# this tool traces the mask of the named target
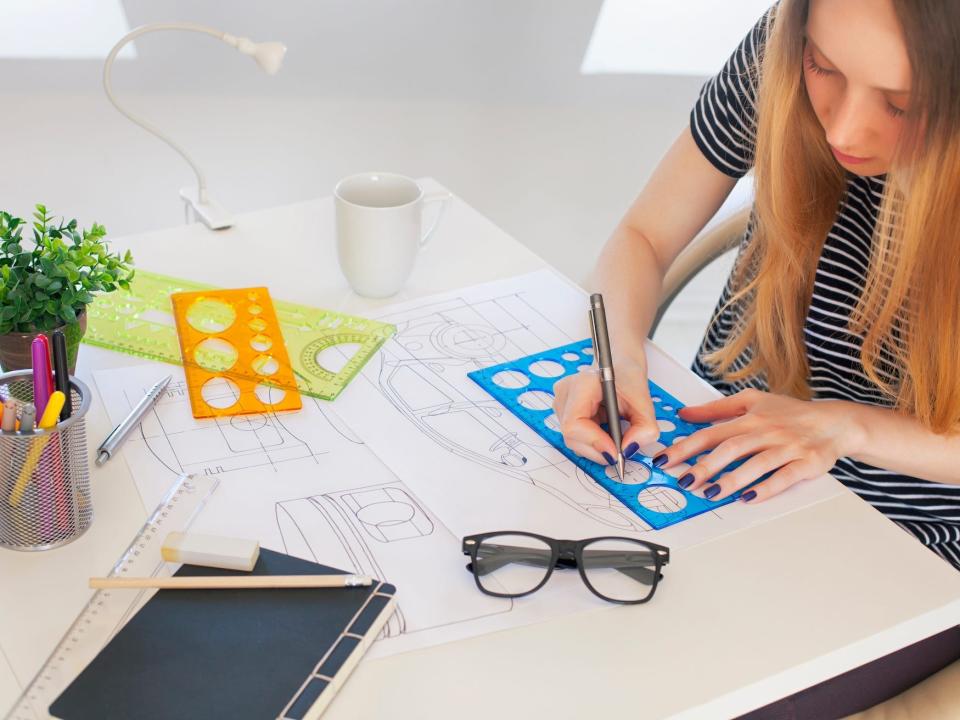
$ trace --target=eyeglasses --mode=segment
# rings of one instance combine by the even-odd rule
[[[621,537],[602,537],[579,540],[558,540],[527,532],[499,531],[468,536],[463,539],[462,550],[472,561],[465,567],[473,573],[478,588],[487,595],[514,598],[533,593],[545,584],[555,568],[564,569],[577,568],[582,579],[591,592],[607,601],[624,604],[644,603],[652,597],[662,575],[660,571],[669,561],[669,549],[652,543]]]

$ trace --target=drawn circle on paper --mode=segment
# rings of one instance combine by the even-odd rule
[[[657,424],[661,432],[665,432],[667,433],[675,431],[677,427],[674,423],[668,420],[664,419],[657,419]]]
[[[575,353],[571,352],[564,352],[561,357],[565,360],[569,362],[575,362],[579,360],[580,356]]]
[[[485,359],[495,357],[505,347],[506,341],[504,335],[491,327],[475,324],[447,323],[431,334],[431,342],[438,351],[450,357],[469,359]]]
[[[256,316],[260,315],[262,312],[262,307],[254,303],[248,306],[247,310],[249,314]]]
[[[216,376],[206,381],[201,388],[201,396],[204,402],[212,408],[219,409],[228,409],[237,403],[240,398],[240,389],[231,379],[220,376]]]
[[[267,323],[261,318],[254,318],[247,323],[248,328],[256,333],[261,333],[267,329]]]
[[[638,503],[643,507],[654,512],[668,514],[677,512],[686,507],[687,501],[682,493],[670,487],[656,485],[642,489],[637,496]]]
[[[423,346],[420,342],[411,341],[404,344],[404,346],[407,350],[411,352],[415,352],[421,350]]]
[[[648,482],[651,478],[652,474],[649,468],[645,464],[629,461],[625,465],[625,478],[621,481],[617,476],[617,470],[615,465],[610,465],[605,468],[606,475],[612,480],[619,483],[628,485],[641,484]]]
[[[552,411],[554,396],[548,392],[540,390],[531,390],[523,393],[517,397],[517,402],[523,407],[529,410],[543,412]]]
[[[230,426],[240,432],[255,432],[267,426],[268,422],[266,416],[262,414],[246,414],[230,417]]]
[[[356,355],[362,348],[362,344],[355,342],[348,342],[344,343],[339,343],[328,346],[322,349],[315,354],[315,363],[332,374],[339,374]]]
[[[549,416],[544,419],[544,423],[547,428],[555,432],[560,433],[561,429],[559,421],[557,417],[553,412]]]
[[[196,364],[203,369],[213,373],[223,372],[234,366],[240,356],[234,345],[220,337],[210,337],[203,340],[194,348],[193,359]]]
[[[565,374],[566,370],[561,364],[551,360],[539,360],[530,364],[528,369],[535,375],[546,378],[550,378],[559,377]]]
[[[279,369],[279,362],[270,355],[260,354],[251,361],[251,367],[257,374],[267,376],[275,374]]]
[[[507,389],[517,389],[525,387],[530,384],[530,379],[524,374],[515,370],[503,370],[496,373],[491,379],[494,384]]]
[[[207,334],[214,334],[223,332],[233,325],[236,319],[236,313],[233,307],[219,299],[202,296],[196,299],[187,310],[186,319],[189,325],[198,331]]]
[[[259,383],[254,390],[255,396],[265,405],[274,405],[279,403],[286,397],[286,390],[282,388],[271,385],[267,383]]]
[[[272,347],[273,343],[272,339],[267,335],[260,333],[251,338],[249,342],[251,348],[258,352],[264,352]]]
[[[364,524],[379,528],[394,526],[409,522],[415,515],[415,509],[411,504],[397,501],[385,501],[364,506],[356,512],[358,519]]]

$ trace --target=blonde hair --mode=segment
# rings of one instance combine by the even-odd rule
[[[923,425],[939,433],[954,431],[960,423],[960,122],[960,56],[953,44],[960,29],[960,8],[951,3],[917,3],[913,0],[893,0],[906,38],[913,72],[912,102],[905,137],[888,176],[874,234],[864,291],[850,318],[848,331],[863,338],[860,357],[865,373],[898,410],[914,415]],[[770,390],[806,399],[811,396],[803,328],[813,291],[814,275],[826,236],[834,223],[846,189],[846,176],[833,157],[806,93],[802,75],[804,29],[810,0],[783,0],[769,16],[768,40],[761,59],[757,114],[753,232],[734,269],[735,292],[726,306],[738,304],[742,311],[729,343],[704,357],[728,381],[762,376]],[[737,363],[742,353],[749,362]]]

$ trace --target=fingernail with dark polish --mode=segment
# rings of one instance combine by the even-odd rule
[[[682,476],[678,481],[679,486],[684,489],[688,488],[694,481],[694,477],[691,473],[687,473]]]
[[[721,492],[720,486],[716,485],[712,485],[704,492],[704,496],[708,499],[712,499]]]
[[[608,465],[612,465],[615,463],[615,459],[608,453],[606,452],[602,452],[602,454]]]
[[[741,498],[744,502],[748,502],[754,499],[757,494],[755,490],[749,490],[742,494]]]
[[[660,454],[653,459],[652,463],[654,467],[658,468],[662,466],[667,462],[668,458],[666,454]]]
[[[639,450],[639,444],[635,442],[631,442],[624,451],[624,455],[627,459],[631,457]]]

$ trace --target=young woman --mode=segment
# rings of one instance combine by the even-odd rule
[[[658,436],[647,387],[643,340],[654,316],[665,270],[719,207],[739,177],[754,169],[756,203],[736,262],[692,369],[730,397],[684,410],[683,418],[696,422],[724,421],[681,440],[653,460],[664,469],[709,450],[678,482],[717,501],[770,472],[771,476],[742,495],[743,502],[758,503],[796,483],[829,472],[957,568],[960,564],[960,253],[960,2],[943,0],[781,0],[753,28],[717,76],[707,81],[684,129],[605,246],[593,282],[605,295],[622,411],[631,424],[622,441],[626,456]],[[557,383],[555,406],[567,446],[597,462],[608,462],[618,451],[597,423],[601,394],[595,375],[583,374]],[[736,471],[720,473],[733,460],[750,456]]]

